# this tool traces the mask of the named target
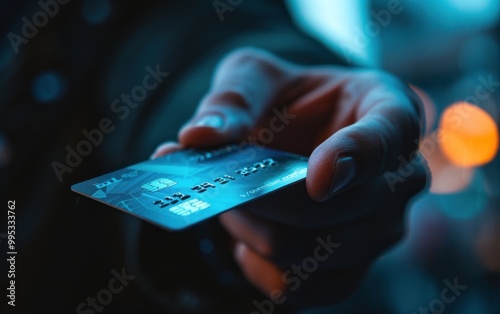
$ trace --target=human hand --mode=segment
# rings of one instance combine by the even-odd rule
[[[408,161],[417,148],[421,126],[419,112],[409,88],[394,77],[379,71],[326,66],[303,66],[292,64],[261,50],[246,48],[232,53],[221,62],[215,73],[210,91],[202,100],[192,119],[179,132],[179,143],[168,143],[158,148],[155,157],[183,147],[211,147],[237,141],[256,142],[274,148],[309,156],[306,185],[308,200],[297,202],[293,196],[279,202],[262,202],[249,208],[232,210],[219,216],[221,223],[236,241],[235,258],[248,280],[277,303],[285,301],[291,304],[313,306],[335,303],[345,298],[354,291],[368,266],[380,253],[398,240],[403,232],[403,216],[407,201],[425,186],[425,170],[417,157],[413,163],[413,171],[396,183],[387,181],[387,175],[392,173],[400,177],[397,171],[402,159]]]

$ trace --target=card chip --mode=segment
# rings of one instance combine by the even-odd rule
[[[141,188],[146,190],[150,192],[156,192],[175,185],[178,183],[174,181],[166,178],[161,178],[148,183],[141,185]]]
[[[209,150],[190,148],[174,152],[163,157],[146,161],[73,185],[72,190],[80,194],[114,207],[125,212],[171,231],[181,230],[227,211],[294,184],[293,194],[300,189],[304,192],[300,199],[307,196],[305,187],[298,182],[305,180],[308,160],[302,156],[258,146],[235,144]],[[296,197],[282,191],[280,195],[276,195],[276,200],[282,197]]]
[[[169,209],[169,211],[175,214],[182,216],[187,216],[199,211],[207,208],[210,207],[210,204],[204,201],[198,200],[199,199],[194,199],[187,202],[178,205]]]

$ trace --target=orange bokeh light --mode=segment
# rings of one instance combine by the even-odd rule
[[[459,102],[447,108],[442,115],[439,126],[440,148],[448,160],[454,164],[461,167],[470,167],[483,165],[491,161],[495,156],[498,150],[499,140],[498,128],[492,117],[484,110],[474,105],[464,102]]]

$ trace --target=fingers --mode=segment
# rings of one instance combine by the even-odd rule
[[[284,283],[282,280],[282,275],[281,270],[272,263],[259,255],[242,242],[238,242],[235,247],[234,255],[237,263],[244,274],[252,284],[264,294],[269,296],[274,290],[278,289],[282,291],[284,290]]]
[[[270,295],[276,289],[284,290],[284,283],[281,279],[281,270],[273,263],[264,257],[272,254],[272,250],[271,243],[269,239],[271,230],[264,221],[256,219],[248,215],[240,213],[237,209],[223,214],[219,218],[223,226],[228,232],[234,238],[238,241],[234,250],[234,258],[247,279],[258,289],[266,295]]]
[[[303,280],[300,276],[294,275],[290,275],[287,279],[292,282],[287,291],[286,298],[286,303],[298,307],[312,308],[330,306],[345,300],[352,295],[361,284],[362,279],[367,269],[366,264],[365,267],[357,268],[347,268],[328,270],[320,270],[310,273],[308,278]]]
[[[252,48],[245,48],[232,53],[221,62],[214,76],[211,89],[201,102],[193,118],[179,133],[179,142],[185,146],[212,146],[219,145],[240,139],[254,128],[258,121],[268,110],[285,85],[294,77],[294,66],[264,51]]]
[[[154,159],[168,154],[181,149],[184,148],[179,144],[176,142],[170,141],[161,144],[157,147],[155,151],[150,157],[150,159]]]
[[[280,300],[280,305],[282,301],[288,304],[292,304],[298,306],[324,306],[339,302],[345,299],[352,294],[359,285],[362,277],[366,270],[366,266],[358,268],[346,268],[331,270],[315,270],[309,273],[303,272],[298,273],[296,269],[288,269],[283,271],[267,260],[258,255],[251,249],[240,241],[235,248],[235,259],[247,279],[258,289],[271,300]]]
[[[307,247],[307,244],[302,241],[306,238],[296,237],[297,230],[253,216],[239,210],[232,210],[221,215],[219,218],[222,225],[234,239],[243,244],[255,254],[279,267],[287,267],[295,261],[299,259],[304,253],[300,248]]]
[[[270,256],[272,253],[272,249],[270,241],[269,242],[271,228],[267,226],[267,222],[242,213],[237,210],[233,210],[220,215],[219,219],[224,228],[237,240],[245,243],[253,249],[254,251],[263,256]]]
[[[301,242],[301,237],[311,237],[311,235],[298,235],[297,229],[280,241],[279,245],[288,245],[286,262],[278,263],[275,258],[270,258],[262,252],[270,249],[265,246],[271,246],[267,233],[261,235],[262,228],[250,216],[241,213],[234,215],[226,215],[221,221],[228,231],[237,241],[234,251],[234,258],[247,279],[252,284],[269,298],[278,298],[290,304],[311,304],[324,305],[333,300],[339,301],[350,295],[358,284],[368,262],[363,251],[367,250],[374,251],[373,243],[355,243],[351,245],[345,242],[341,245],[350,247],[349,257],[333,256],[329,250],[340,250],[340,243],[329,243],[333,239],[328,236],[321,236],[321,240],[315,240],[315,246],[304,248]],[[355,227],[348,235],[349,239],[359,239],[359,233],[365,231]],[[381,241],[377,233],[373,238],[377,242]],[[317,293],[327,287],[327,293]],[[342,259],[341,263],[334,262],[340,257]],[[258,242],[268,242],[264,246]],[[377,225],[381,226],[385,223],[381,222]]]
[[[324,201],[339,192],[358,183],[372,179],[387,171],[396,169],[403,159],[408,161],[410,155],[417,149],[420,131],[419,114],[403,88],[399,89],[394,84],[394,80],[380,76],[377,83],[363,95],[358,105],[356,122],[337,131],[316,148],[309,159],[308,172],[306,184],[309,195],[316,201]]]

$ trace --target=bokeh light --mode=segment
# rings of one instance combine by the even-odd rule
[[[468,186],[464,189],[455,193],[445,194],[435,194],[434,196],[441,211],[443,213],[450,218],[458,220],[469,220],[476,217],[485,210],[488,201],[487,186],[486,188],[487,183],[482,169],[476,169]]]
[[[468,167],[466,168],[457,166],[453,164],[446,158],[438,147],[439,141],[436,131],[423,138],[420,144],[420,150],[426,159],[431,173],[431,182],[430,191],[435,194],[444,194],[455,193],[465,189],[469,186],[475,169]]]
[[[418,310],[421,306],[424,306],[437,295],[439,295],[439,288],[428,273],[419,269],[414,268],[402,267],[402,265],[398,265],[398,270],[393,268],[393,272],[398,273],[387,280],[386,284],[389,291],[386,295],[386,301],[390,308],[392,313],[412,313]]]
[[[107,0],[85,0],[83,4],[82,12],[83,16],[87,23],[94,25],[99,24],[103,22],[107,19],[111,12],[111,3]]]
[[[33,97],[38,101],[42,103],[49,103],[58,100],[64,93],[66,85],[64,79],[57,73],[52,71],[48,71],[40,74],[35,78],[33,83],[32,88]]]
[[[444,112],[440,121],[439,134],[440,142],[440,147],[444,155],[455,165],[463,167],[471,167],[483,165],[491,161],[495,156],[497,152],[499,138],[497,125],[491,116],[482,109],[474,105],[465,102],[461,102],[448,107]]]

